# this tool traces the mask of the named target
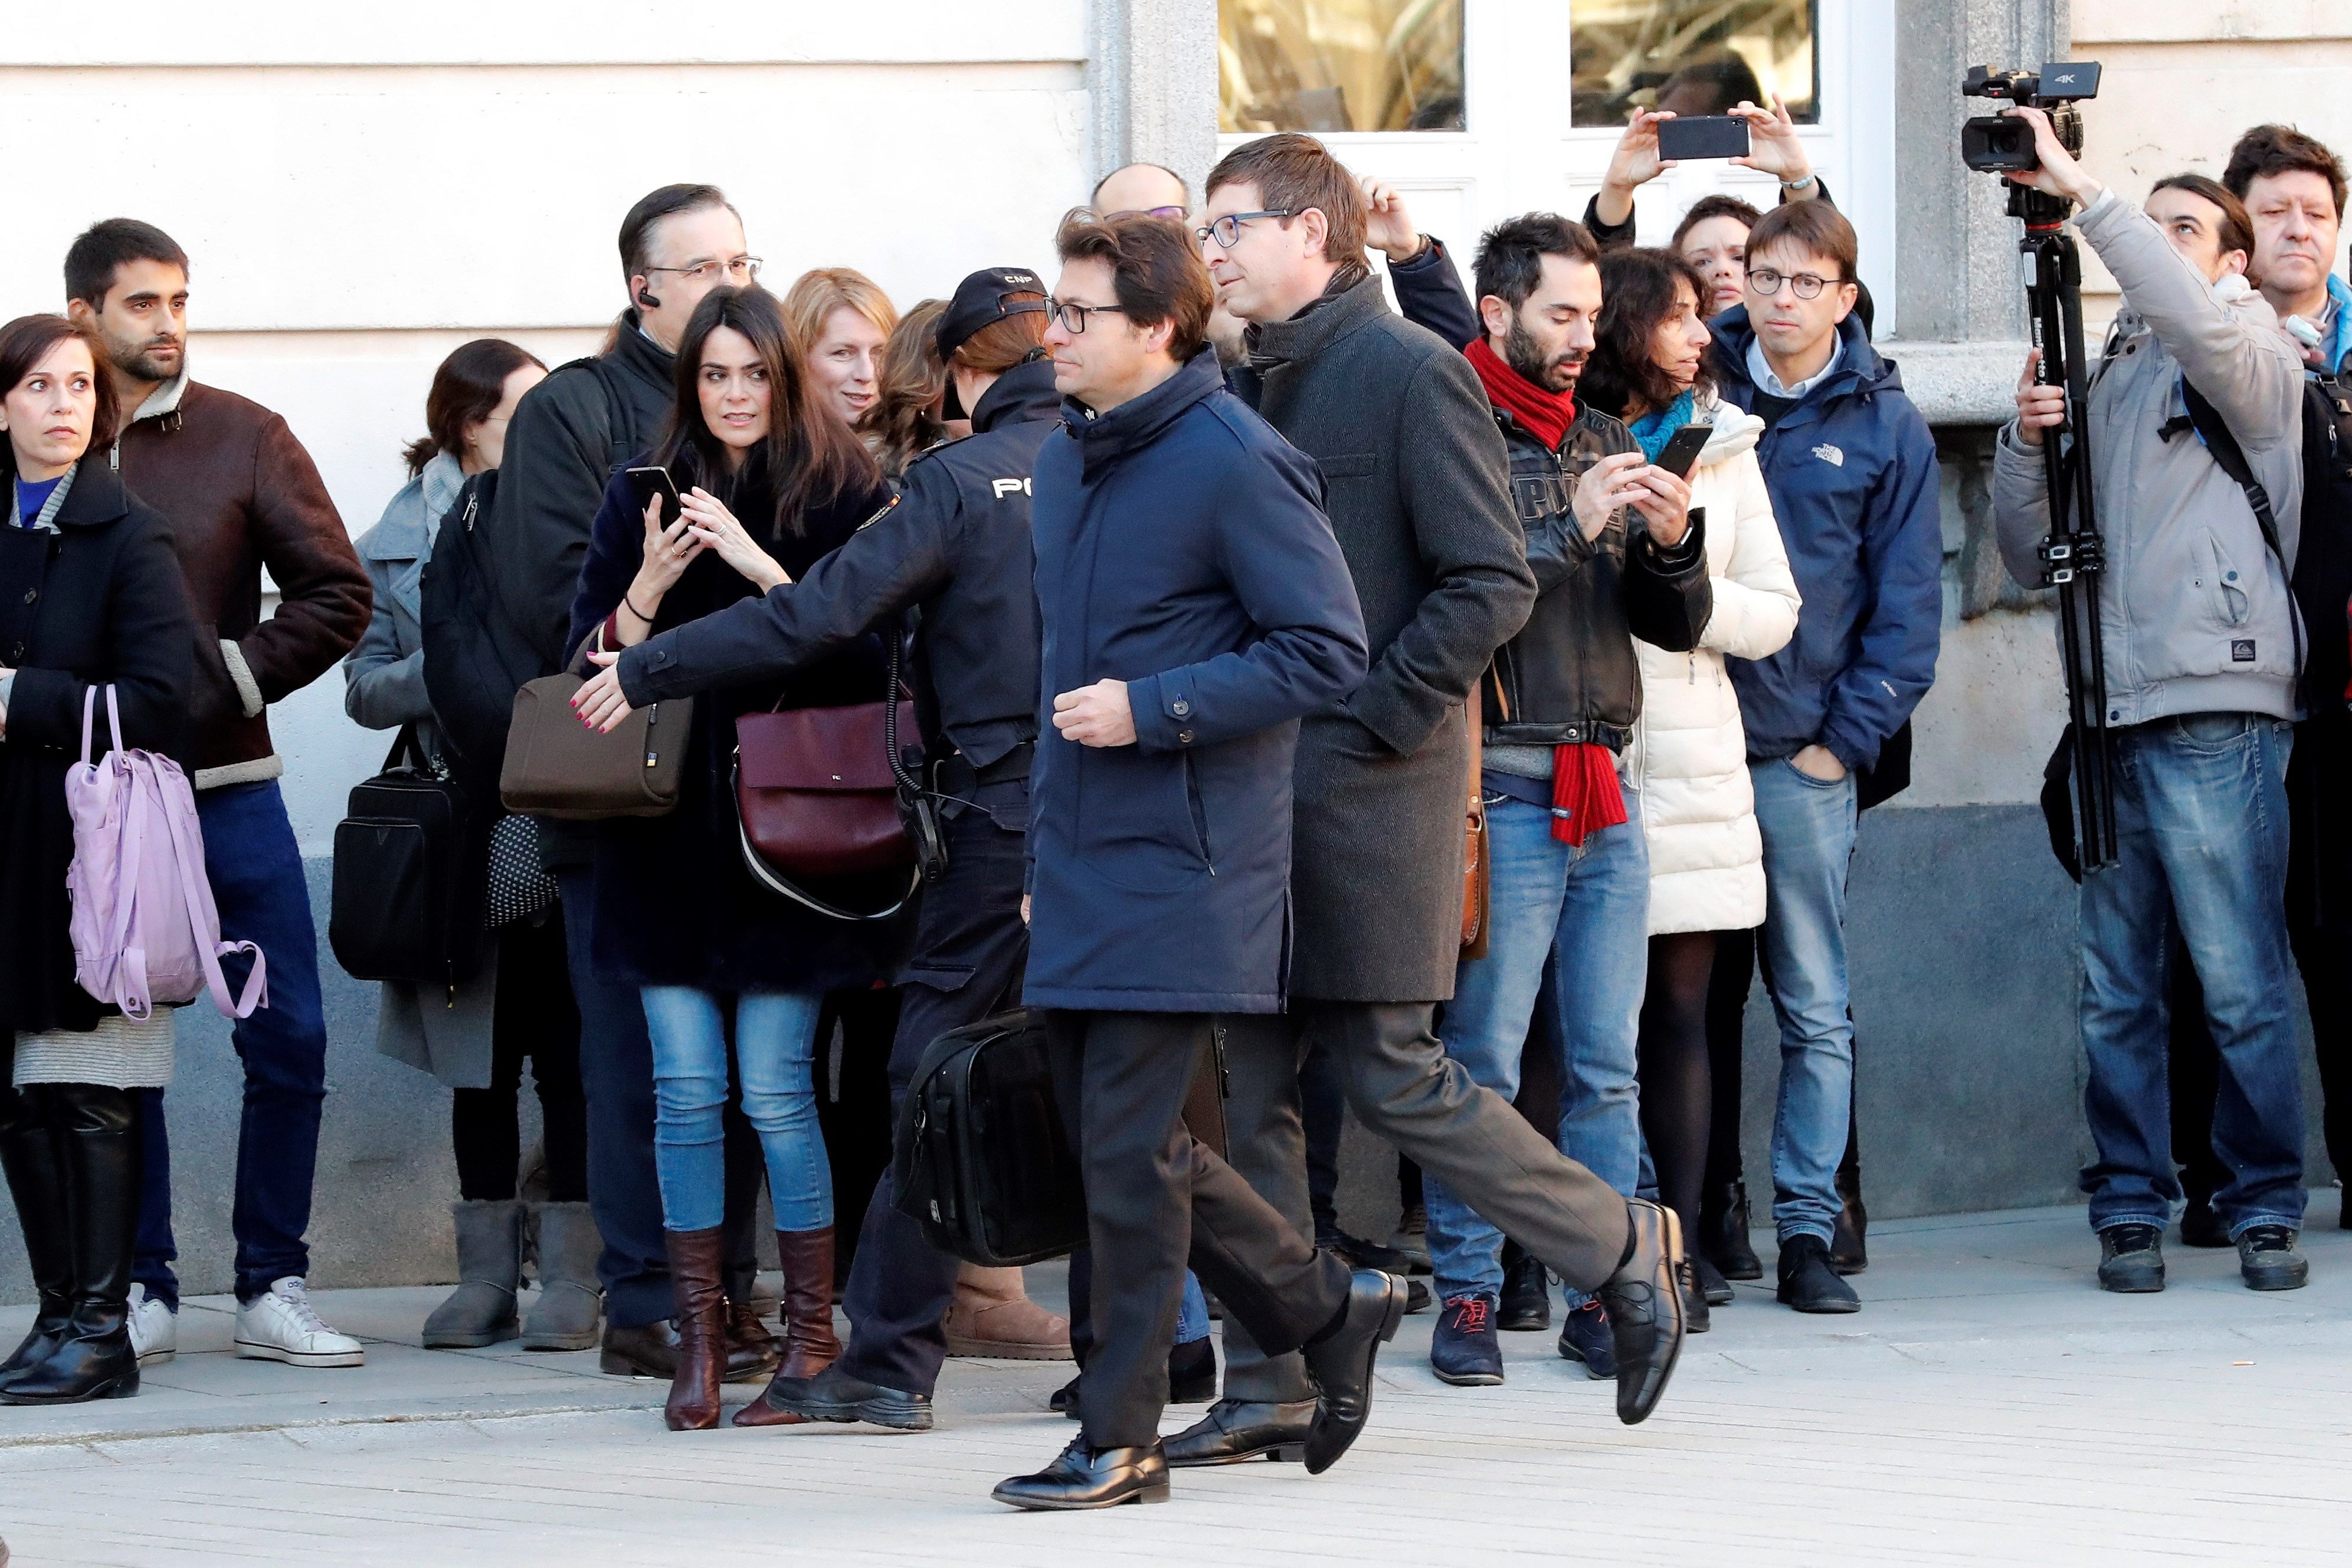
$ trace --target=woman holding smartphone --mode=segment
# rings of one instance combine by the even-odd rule
[[[1579,394],[1585,402],[1620,416],[1654,463],[1681,432],[1703,425],[1712,431],[1688,473],[1694,517],[1702,509],[1714,609],[1697,649],[1671,653],[1635,640],[1643,697],[1626,765],[1641,791],[1651,868],[1649,967],[1638,1039],[1642,1121],[1663,1200],[1696,1236],[1713,1115],[1706,1011],[1719,932],[1746,935],[1765,917],[1764,872],[1739,708],[1725,666],[1726,656],[1763,659],[1784,646],[1795,630],[1800,601],[1755,452],[1765,423],[1717,399],[1707,371],[1709,281],[1690,261],[1664,249],[1605,251],[1601,261],[1603,306]],[[1690,1252],[1697,1284],[1688,1308],[1693,1333],[1705,1327],[1707,1306],[1729,1301],[1729,1287],[1703,1252]]]
[[[820,1005],[828,989],[871,985],[886,973],[897,929],[828,921],[761,890],[743,866],[730,780],[735,717],[748,711],[877,701],[887,679],[877,643],[803,671],[782,686],[714,684],[695,705],[681,798],[669,816],[599,823],[591,936],[594,961],[640,986],[653,1048],[656,1092],[656,1160],[681,1344],[666,1417],[673,1430],[715,1427],[724,1361],[722,1112],[728,1097],[730,1019],[744,1110],[763,1143],[785,1280],[786,1361],[778,1375],[812,1376],[833,1361],[834,1195],[812,1079]],[[632,465],[664,468],[680,501],[673,522],[667,495],[640,501],[625,473],[607,488],[573,607],[571,637],[582,674],[593,674],[623,648],[790,580],[845,539],[889,500],[881,473],[843,420],[818,404],[773,298],[759,288],[719,287],[698,305],[677,348],[674,409],[666,440]]]

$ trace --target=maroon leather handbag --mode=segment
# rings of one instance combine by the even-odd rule
[[[744,714],[737,718],[734,776],[741,851],[749,873],[767,889],[835,919],[877,922],[899,913],[921,879],[915,848],[902,816],[891,752],[899,734],[917,735],[914,704],[902,698],[895,706],[882,703]],[[896,870],[910,869],[908,889],[888,908],[870,913],[840,909],[806,891],[799,883]]]

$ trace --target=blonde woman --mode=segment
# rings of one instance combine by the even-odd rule
[[[855,427],[873,406],[879,396],[884,350],[898,322],[898,314],[887,296],[872,281],[852,268],[814,268],[797,279],[783,299],[783,312],[792,339],[800,354],[808,384],[821,405]]]

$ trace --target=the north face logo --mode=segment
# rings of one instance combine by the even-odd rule
[[[1843,467],[1844,460],[1844,455],[1840,447],[1825,443],[1812,449],[1812,455],[1822,461]]]

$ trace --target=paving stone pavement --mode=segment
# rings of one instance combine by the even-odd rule
[[[598,1376],[592,1355],[422,1352],[414,1335],[440,1290],[321,1292],[326,1318],[371,1342],[366,1369],[309,1373],[231,1357],[226,1301],[189,1302],[178,1362],[152,1371],[141,1398],[59,1411],[0,1410],[0,1527],[18,1564],[657,1564],[704,1563],[730,1551],[827,1563],[906,1563],[1481,1562],[1510,1556],[1789,1563],[2324,1562],[2347,1550],[2346,1449],[2352,1439],[2352,1247],[2332,1192],[2314,1195],[2310,1288],[2260,1296],[2237,1282],[2234,1254],[2168,1247],[2172,1285],[2160,1296],[2116,1298],[2095,1290],[2095,1248],[2077,1208],[1922,1219],[1874,1227],[1860,1315],[1800,1318],[1752,1284],[1688,1348],[1665,1404],[1643,1427],[1615,1422],[1610,1389],[1555,1355],[1551,1333],[1505,1335],[1509,1383],[1496,1389],[1448,1389],[1427,1373],[1428,1313],[1411,1320],[1384,1361],[1372,1427],[1342,1465],[1319,1479],[1276,1463],[1178,1475],[1172,1505],[1064,1516],[1017,1515],[987,1500],[990,1485],[1049,1459],[1074,1429],[1045,1408],[1067,1364],[952,1362],[941,1387],[941,1428],[925,1437],[834,1427],[671,1435],[660,1427],[660,1385]],[[1031,1271],[1041,1300],[1059,1291],[1058,1269]],[[22,1312],[0,1313],[0,1337],[21,1333]]]

